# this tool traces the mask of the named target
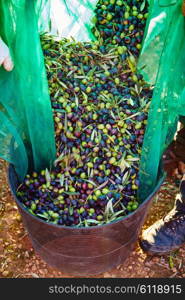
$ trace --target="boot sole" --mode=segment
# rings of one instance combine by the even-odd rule
[[[185,243],[181,244],[180,246],[176,247],[175,247],[172,249],[167,250],[163,251],[155,251],[142,249],[144,248],[140,245],[140,247],[143,251],[143,252],[147,254],[147,255],[154,256],[154,255],[157,256],[167,255],[174,251],[178,250],[180,248],[185,245]]]

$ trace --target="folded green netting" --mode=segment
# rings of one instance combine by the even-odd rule
[[[55,152],[54,127],[51,106],[48,91],[48,87],[45,70],[43,56],[40,44],[40,39],[38,29],[38,19],[46,1],[18,0],[0,0],[0,35],[9,48],[15,66],[12,72],[7,72],[2,68],[0,68],[0,105],[1,109],[0,122],[1,126],[0,141],[0,157],[14,164],[21,180],[27,172],[27,166],[36,170],[49,167],[55,158]]]
[[[149,112],[148,123],[144,139],[140,169],[140,182],[139,195],[141,199],[145,199],[155,188],[158,178],[159,171],[161,170],[162,155],[173,139],[177,128],[177,123],[180,115],[185,115],[184,105],[185,105],[185,54],[185,19],[181,12],[182,0],[150,0],[150,6],[149,17],[147,23],[143,45],[138,65],[138,68],[148,82],[154,85],[153,97]]]
[[[1,158],[4,159],[15,166],[16,170],[19,175],[20,180],[24,180],[25,170],[26,170],[28,166],[27,153],[26,153],[24,145],[20,136],[16,129],[9,120],[9,119],[4,113],[0,112],[0,116],[1,124],[0,132]],[[19,162],[22,161],[22,163]]]

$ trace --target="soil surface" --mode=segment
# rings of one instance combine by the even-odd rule
[[[6,176],[6,163],[0,161],[0,277],[19,278],[60,278],[64,277],[68,278],[73,277],[49,266],[35,253],[27,233],[23,226],[21,217],[19,213],[15,202],[10,192]],[[134,250],[123,264],[120,265],[114,269],[96,276],[89,276],[87,277],[100,278],[104,277],[111,278],[168,278],[172,277],[181,278],[185,277],[185,246],[182,247],[177,251],[165,256],[147,256],[142,250],[137,242]],[[146,218],[143,228],[144,229],[163,216],[173,207],[175,196],[178,192],[178,186],[173,179],[167,179],[162,186],[160,190],[155,198]]]

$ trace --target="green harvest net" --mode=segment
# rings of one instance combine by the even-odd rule
[[[0,70],[0,86],[1,122],[0,141],[1,147],[0,152],[0,156],[6,160],[14,164],[20,179],[23,179],[27,171],[28,166],[38,170],[49,165],[55,159],[55,152],[54,129],[49,97],[43,57],[42,55],[38,30],[38,17],[44,1],[22,1],[0,0],[0,35],[10,49],[15,66],[12,72],[6,72],[2,67]]]
[[[145,80],[155,85],[152,101],[150,108],[147,126],[142,151],[142,155],[140,169],[140,184],[139,195],[141,199],[145,199],[153,190],[157,183],[161,160],[163,154],[165,150],[171,142],[177,129],[177,123],[180,115],[184,115],[185,93],[185,63],[185,20],[181,12],[182,0],[150,0],[150,7],[149,16],[145,32],[145,36],[138,66],[139,70],[143,73]]]

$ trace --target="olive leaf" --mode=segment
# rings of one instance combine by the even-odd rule
[[[122,204],[124,203],[120,203],[121,206],[124,212],[126,209],[126,207]]]
[[[73,207],[69,207],[69,215],[72,216],[74,211]]]
[[[173,258],[170,254],[169,259],[169,266],[171,270],[174,266]]]
[[[68,89],[68,87],[61,81],[57,79],[57,81],[63,88]]]
[[[110,113],[114,120],[115,118],[116,120],[116,117],[111,109]]]
[[[146,1],[144,0],[141,5],[140,8],[141,13],[144,9],[146,4]]]
[[[134,90],[138,96],[140,93],[140,89],[139,89],[137,84],[135,84],[134,89]]]
[[[127,58],[127,61],[130,68],[133,74],[136,70],[136,61],[133,55],[131,55],[131,56]]]
[[[124,213],[125,211],[126,210],[121,210],[113,214],[109,220],[109,221],[118,220],[119,218],[118,217],[119,215]],[[122,215],[120,218],[123,217]]]
[[[91,171],[91,170],[92,169],[88,167],[87,171],[88,177],[89,179]]]
[[[93,190],[93,192],[97,190],[101,189],[106,186],[109,180],[106,181]]]
[[[62,193],[64,193],[68,195],[79,195],[81,193],[77,192],[69,192],[65,191]]]
[[[90,76],[94,75],[95,70],[96,72],[97,67],[94,67],[94,68],[90,70],[87,74],[87,77],[92,77]]]
[[[120,166],[121,172],[125,172],[123,171],[127,168],[130,168],[130,164],[128,164],[128,163],[125,159],[125,154],[120,160],[118,164],[119,168]]]
[[[95,137],[96,131],[96,129],[93,129],[91,136],[91,141],[93,141]]]
[[[109,216],[114,214],[113,204],[112,201],[114,199],[110,199],[107,204],[105,210],[105,214],[106,218],[109,218]]]
[[[122,119],[123,120],[131,119],[140,114],[140,112],[138,112],[134,114]]]
[[[38,216],[47,220],[49,220],[49,216],[45,216],[47,215],[37,213],[37,217]]]
[[[84,68],[83,70],[83,65],[81,63],[80,68],[81,72],[85,77]]]
[[[91,169],[89,176],[91,179],[93,177],[94,171],[95,170]]]
[[[68,180],[65,180],[65,193],[67,193],[68,189]]]
[[[55,99],[57,99],[60,92],[58,89],[54,96]]]
[[[92,223],[97,224],[101,224],[101,222],[93,219],[86,219],[86,221],[85,219],[86,223],[89,223],[94,224]]]
[[[83,181],[87,182],[97,187],[97,184],[95,183],[91,180],[89,180],[83,179]]]
[[[64,153],[62,152],[59,156],[54,162],[54,166],[56,167],[57,163],[62,161],[64,157]]]
[[[50,172],[49,172],[47,168],[45,170],[45,176],[47,184],[50,184],[51,180]]]
[[[77,95],[75,93],[75,101],[77,108],[79,105],[79,101]]]
[[[82,91],[82,93],[83,97],[86,102],[88,101],[88,97],[87,94]]]
[[[125,185],[127,184],[130,176],[130,173],[127,171],[124,175],[122,179],[122,184]]]
[[[117,174],[115,174],[116,177],[120,180],[121,180],[121,177]]]
[[[143,96],[142,98],[139,98],[140,105],[142,108],[146,106],[147,102],[147,98],[146,100]]]
[[[67,114],[65,112],[64,123],[64,129],[66,132],[68,127],[67,120]]]
[[[106,134],[111,142],[114,143],[115,143],[114,139],[108,134]]]
[[[61,186],[62,188],[64,184],[64,174],[62,174],[59,181]]]
[[[66,76],[67,77],[71,76],[76,70],[74,70],[74,69],[70,71]]]
[[[105,101],[109,101],[108,102],[112,101],[112,96],[108,96],[104,93],[102,91],[102,94],[98,97]]]
[[[132,106],[134,106],[134,102],[132,98],[129,98],[128,103]]]
[[[85,226],[85,227],[89,227],[87,220],[85,219],[83,222]]]
[[[86,76],[76,75],[74,75],[74,78],[79,79],[87,79]]]
[[[133,162],[139,161],[139,158],[137,157],[133,157],[131,158],[127,158],[126,161]]]

